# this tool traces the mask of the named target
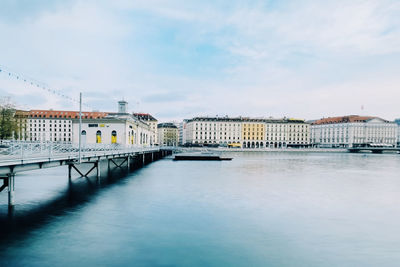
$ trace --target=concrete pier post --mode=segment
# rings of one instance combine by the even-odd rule
[[[127,160],[127,168],[129,172],[130,170],[131,165],[130,160],[130,155],[128,155]]]
[[[151,152],[151,161],[154,162],[154,152]]]
[[[14,193],[15,179],[15,175],[14,173],[10,173],[9,175],[8,173],[8,206],[10,207],[14,205]]]
[[[68,166],[68,178],[71,179],[72,177],[72,166],[70,163]]]
[[[145,153],[142,154],[143,162],[143,167],[145,164]]]
[[[97,174],[97,178],[99,179],[101,175],[101,171],[100,160],[98,160],[97,162],[96,160],[96,164],[95,162],[96,166]]]

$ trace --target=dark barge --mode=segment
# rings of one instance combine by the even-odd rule
[[[204,154],[189,154],[175,155],[174,160],[184,160],[203,161],[225,161],[232,160],[232,158],[224,158],[214,154],[202,153]]]

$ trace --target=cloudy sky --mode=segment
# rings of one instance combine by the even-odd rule
[[[331,1],[239,0],[165,1],[145,0],[97,1],[91,0],[61,1],[2,0],[0,4],[0,74],[0,97],[7,96],[20,107],[28,109],[77,109],[77,105],[59,94],[76,99],[82,91],[86,110],[116,111],[116,102],[122,98],[128,101],[130,111],[150,112],[161,121],[182,119],[199,115],[288,117],[309,119],[350,114],[376,115],[388,119],[400,118],[400,0],[339,0]],[[57,95],[23,81],[38,80],[41,86],[57,90]]]

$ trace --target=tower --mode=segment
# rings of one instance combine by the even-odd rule
[[[128,102],[124,100],[120,100],[122,101],[118,101],[118,113],[127,113],[127,108]]]

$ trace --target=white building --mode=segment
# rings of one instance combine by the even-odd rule
[[[150,126],[152,132],[150,136],[150,143],[155,144],[159,144],[157,130],[158,132],[157,126],[158,122],[156,118],[154,118],[151,114],[147,113],[133,113],[134,117],[143,122],[144,122]]]
[[[188,120],[184,119],[181,123],[180,122],[178,127],[179,133],[179,145],[181,146],[185,144],[186,144],[186,125]]]
[[[297,119],[288,119],[283,119],[275,120],[271,119],[265,121],[265,129],[266,133],[265,136],[266,146],[273,148],[288,147],[306,147],[310,146],[310,125],[303,120]]]
[[[27,121],[28,139],[32,141],[49,142],[72,142],[72,124],[73,120],[79,119],[79,112],[73,111],[65,111],[43,110],[30,110]],[[106,116],[106,113],[100,112],[82,112],[82,118],[87,119],[95,119]]]
[[[398,130],[397,133],[398,131],[397,142],[397,146],[400,147],[400,119],[396,119],[395,122],[398,126]]]
[[[199,145],[219,145],[226,146],[232,143],[240,143],[241,139],[241,124],[242,122],[240,118],[230,118],[226,117],[222,118],[214,117],[197,117],[192,119],[187,120],[186,127],[186,144]]]
[[[125,115],[111,114],[105,117],[96,119],[83,119],[81,131],[82,135],[82,145],[91,144],[118,144],[125,145],[148,146],[153,145],[150,138],[153,132],[150,129],[149,125],[134,118],[130,115]],[[79,143],[79,120],[73,120],[73,143]]]
[[[324,118],[313,122],[311,128],[311,139],[313,146],[320,147],[349,147],[362,146],[370,144],[390,146],[394,146],[397,144],[398,136],[398,127],[396,123],[387,121],[380,118],[354,115],[340,117]]]
[[[82,119],[81,132],[82,136],[81,141],[83,145],[92,144],[115,144],[141,146],[150,146],[154,145],[154,132],[151,126],[143,121],[140,120],[134,115],[127,113],[127,101],[119,101],[118,113],[107,113],[105,116],[96,118],[88,118],[86,117]],[[79,120],[74,120],[72,124],[73,139],[73,143],[79,143]]]
[[[127,101],[119,101],[118,113],[94,112],[82,112],[82,127],[81,131],[83,144],[94,144],[98,143],[105,144],[115,144],[145,146],[151,146],[155,144],[155,132],[150,125],[127,112]],[[28,139],[32,141],[49,142],[54,142],[79,143],[79,111],[73,111],[35,110],[30,110],[27,116],[27,131]]]

